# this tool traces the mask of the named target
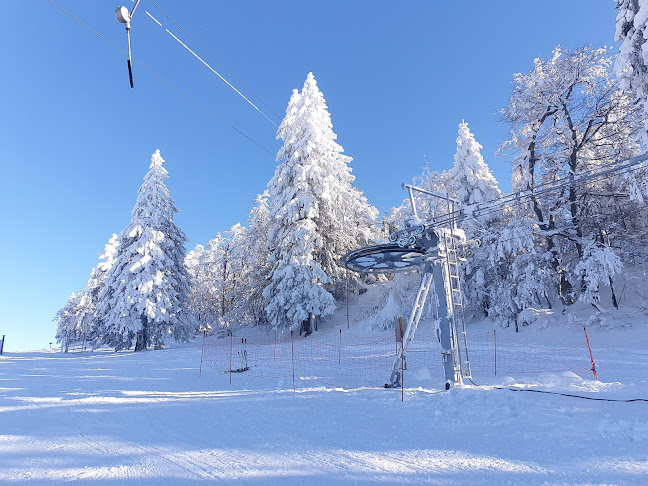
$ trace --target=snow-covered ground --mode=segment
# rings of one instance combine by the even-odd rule
[[[199,376],[201,341],[158,351],[113,353],[104,351],[66,354],[51,351],[8,353],[0,358],[0,483],[10,485],[56,485],[71,481],[94,485],[185,485],[210,483],[339,485],[354,484],[520,484],[619,485],[648,484],[648,402],[606,402],[548,394],[511,391],[506,388],[542,390],[605,399],[648,398],[647,328],[638,324],[622,331],[591,327],[589,333],[599,371],[599,383],[589,373],[487,374],[474,375],[479,386],[464,386],[445,393],[435,374],[405,391],[403,403],[400,390],[379,388],[332,389],[317,385],[293,391],[291,379],[262,379],[242,372],[233,376],[208,368]],[[582,326],[565,326],[543,331],[535,324],[512,337],[537,344],[557,345],[582,342]]]

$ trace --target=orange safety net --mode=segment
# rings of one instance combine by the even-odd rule
[[[288,332],[249,336],[236,334],[220,338],[210,335],[204,336],[201,371],[208,367],[220,373],[230,373],[230,377],[245,373],[246,378],[280,380],[286,386],[286,379],[298,389],[321,385],[333,388],[381,387],[388,381],[396,358],[401,352],[401,343],[396,341],[393,332],[367,336],[360,336],[341,330],[328,333],[316,333],[306,337]],[[572,371],[579,374],[590,371],[587,343],[568,348],[550,349],[526,344],[493,331],[469,336],[469,357],[473,373],[534,373]],[[439,342],[433,329],[425,329],[417,333],[411,342],[404,357],[405,374],[421,370],[443,372]]]

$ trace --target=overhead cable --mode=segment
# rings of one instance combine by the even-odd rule
[[[152,0],[148,1],[153,5],[171,22],[179,29],[201,49],[214,61],[219,64],[222,68],[248,91],[255,98],[279,120],[282,118],[276,113],[258,96],[242,81],[229,69],[222,63],[206,48],[202,45],[189,33]],[[155,19],[151,16],[161,27],[163,26]]]
[[[176,86],[168,80],[140,61],[134,58],[134,62],[135,62],[155,76],[190,100],[198,106],[225,124],[262,150],[270,155],[274,159],[275,155],[270,151],[239,129],[208,108],[184,91]],[[90,31],[102,39],[116,49],[124,54],[128,53],[101,34],[78,18],[52,0],[46,0],[50,3],[69,16]]]

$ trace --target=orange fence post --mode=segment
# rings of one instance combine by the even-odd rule
[[[591,370],[597,381],[598,381],[598,378],[596,370],[596,366],[593,357],[592,349],[591,348],[590,343],[587,332],[586,327],[584,327],[585,335],[587,344],[589,351],[592,366]]]

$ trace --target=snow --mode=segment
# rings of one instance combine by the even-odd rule
[[[462,386],[445,393],[435,371],[421,370],[405,376],[406,389],[401,403],[401,390],[368,387],[342,390],[304,381],[293,393],[291,379],[260,379],[245,373],[228,374],[205,367],[200,376],[201,340],[157,351],[115,353],[103,350],[72,354],[44,351],[5,354],[0,361],[0,477],[9,485],[59,484],[69,481],[95,485],[184,485],[210,483],[335,485],[340,484],[589,484],[645,484],[648,471],[648,419],[645,402],[628,403],[585,400],[565,396],[507,390],[541,390],[608,399],[648,398],[648,351],[635,345],[646,341],[646,326],[636,325],[622,331],[603,327],[588,329],[601,381],[595,381],[590,373],[482,374],[473,378],[480,386]],[[582,326],[562,326],[548,329],[536,324],[517,334],[508,329],[497,331],[533,345],[564,346],[582,342]],[[357,324],[349,332],[365,337],[374,333]],[[473,336],[490,328],[486,322],[471,327]],[[265,330],[245,329],[238,332],[264,337]]]

